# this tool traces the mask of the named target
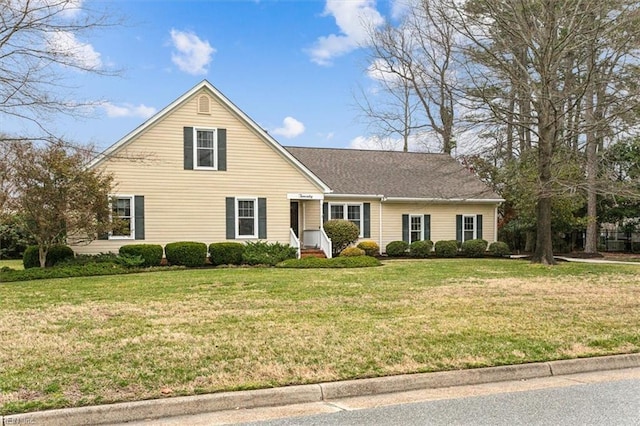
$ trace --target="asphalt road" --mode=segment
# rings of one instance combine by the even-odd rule
[[[396,405],[351,411],[342,411],[326,414],[250,423],[252,425],[270,426],[307,425],[395,425],[549,425],[640,425],[640,379],[602,383],[586,384],[567,387],[433,401]]]
[[[533,425],[640,425],[640,367],[618,370],[600,371],[570,375],[442,388],[345,398],[327,401],[286,406],[231,410],[211,413],[129,423],[126,426],[146,426],[151,425],[174,426],[180,425],[203,426],[226,424],[235,424],[268,426],[301,425]]]

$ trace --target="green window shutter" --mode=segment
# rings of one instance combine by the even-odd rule
[[[407,214],[403,214],[402,217],[402,240],[408,243],[410,241],[409,230],[409,215]]]
[[[217,169],[220,171],[227,171],[227,143],[226,136],[227,132],[226,129],[217,129],[217,153],[218,157],[217,162]]]
[[[135,221],[134,223],[135,231],[134,229],[135,234],[134,236],[135,240],[145,240],[145,219],[144,200],[144,196],[135,196],[134,199]]]
[[[266,198],[258,198],[258,239],[267,239],[267,205]]]
[[[364,203],[363,206],[363,237],[366,238],[370,238],[371,233],[370,230],[370,203]]]
[[[423,229],[424,236],[423,239],[426,240],[431,240],[431,231],[430,216],[429,214],[425,214],[423,220],[424,231]]]
[[[462,215],[456,215],[456,239],[458,242],[462,242],[463,235],[462,228],[463,223],[463,219]]]
[[[476,218],[476,237],[477,239],[481,239],[483,238],[482,234],[483,228],[483,216],[481,215],[477,215]]]
[[[324,202],[323,205],[323,224],[326,223],[329,219],[329,212],[328,203]]]
[[[183,132],[184,156],[184,170],[194,170],[193,157],[194,157],[193,152],[194,141],[193,140],[193,127],[184,127]]]
[[[235,197],[226,197],[226,239],[235,239]]]

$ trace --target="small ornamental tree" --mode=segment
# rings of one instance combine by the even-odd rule
[[[360,232],[358,226],[348,220],[338,219],[326,221],[324,227],[325,232],[332,242],[332,251],[334,256],[338,255],[347,247],[357,241]]]
[[[68,242],[77,243],[86,243],[109,231],[109,195],[113,178],[87,166],[90,157],[87,151],[70,151],[62,142],[54,141],[42,146],[23,143],[10,143],[14,161],[10,170],[11,190],[7,195],[5,208],[18,214],[20,225],[33,239],[39,250],[39,264],[45,268],[48,250],[56,244]]]

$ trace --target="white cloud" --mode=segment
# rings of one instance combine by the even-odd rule
[[[62,15],[68,18],[73,18],[78,16],[82,11],[84,0],[67,0],[65,3],[61,3],[50,1],[46,2],[49,4],[59,4],[62,10]]]
[[[73,33],[65,31],[56,31],[48,34],[47,41],[47,47],[50,51],[58,54],[65,58],[65,62],[72,66],[87,69],[98,69],[103,66],[100,53],[95,51],[91,44],[79,41]]]
[[[177,65],[180,70],[193,75],[199,75],[206,74],[213,55],[217,51],[205,40],[201,40],[196,34],[189,32],[184,32],[173,29],[170,32],[173,46],[177,51],[172,53],[172,62]]]
[[[358,136],[351,141],[348,147],[353,149],[370,150],[397,151],[402,151],[402,141],[399,139],[395,139],[387,137],[383,138],[378,136],[371,136],[367,137],[363,136]]]
[[[383,137],[376,135],[371,136],[359,136],[353,139],[350,143],[350,148],[357,149],[392,151],[402,151],[404,143],[401,137]],[[438,138],[434,132],[426,130],[427,131],[416,132],[410,135],[408,141],[408,152],[440,152],[441,146]]]
[[[292,117],[288,116],[283,121],[283,126],[272,130],[272,133],[279,136],[290,139],[296,137],[300,135],[305,132],[305,127],[303,123],[299,121]]]
[[[333,58],[343,55],[369,43],[369,30],[384,24],[384,19],[375,8],[375,0],[353,0],[349,1],[339,0],[327,0],[323,16],[333,16],[341,33],[319,37],[314,46],[307,51],[312,61],[320,65],[330,65]]]
[[[106,102],[101,105],[104,109],[108,117],[114,118],[127,117],[140,117],[145,119],[150,117],[156,113],[156,108],[147,106],[143,104],[137,106],[129,104],[124,104],[119,106],[108,102]]]

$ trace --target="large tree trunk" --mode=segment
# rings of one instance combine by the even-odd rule
[[[595,94],[593,76],[588,84],[585,96],[586,148],[585,146],[586,156],[587,212],[587,222],[584,252],[592,254],[597,253],[598,228],[597,225],[597,149],[596,126],[601,123],[597,123],[594,108],[594,100]],[[590,55],[589,68],[589,76],[595,73],[594,69],[595,53],[592,51]]]
[[[39,261],[41,269],[46,267],[46,261],[48,250],[44,247],[40,246],[39,249]]]
[[[552,235],[552,175],[553,141],[556,136],[555,123],[552,122],[550,104],[541,101],[539,111],[539,120],[538,165],[538,171],[540,187],[538,192],[536,208],[536,236],[537,234],[535,251],[531,261],[548,265],[552,265],[556,263],[553,256]]]

